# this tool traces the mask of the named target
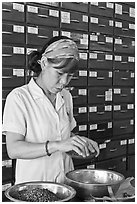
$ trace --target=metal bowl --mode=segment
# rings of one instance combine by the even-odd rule
[[[47,189],[55,194],[61,199],[56,202],[62,202],[69,201],[76,195],[76,191],[71,187],[65,184],[61,184],[52,182],[25,182],[27,183],[22,183],[14,185],[7,189],[5,192],[6,197],[10,200],[16,202],[22,202],[22,200],[19,200],[14,197],[15,193],[18,193],[23,190],[30,188],[30,187],[33,188]]]
[[[78,197],[84,200],[91,200],[92,196],[101,198],[101,197],[105,196],[109,196],[109,191],[110,186],[114,194],[117,191],[120,185],[124,180],[125,179],[123,175],[117,172],[107,170],[97,169],[77,169],[79,170],[74,170],[69,172],[66,174],[66,178],[65,180],[66,184],[71,186],[76,190],[77,194]]]

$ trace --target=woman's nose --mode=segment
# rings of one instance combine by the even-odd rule
[[[66,85],[68,82],[68,74],[66,74],[68,73],[64,74],[61,76],[60,83],[64,85]]]

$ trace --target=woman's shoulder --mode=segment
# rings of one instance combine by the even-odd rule
[[[23,96],[27,90],[27,85],[23,85],[23,86],[15,88],[7,95],[7,98],[13,99],[11,98],[17,98]]]

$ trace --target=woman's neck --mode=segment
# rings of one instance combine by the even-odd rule
[[[53,105],[54,106],[55,106],[56,98],[56,94],[52,93],[44,86],[42,82],[39,78],[38,76],[35,80],[35,81],[39,87],[43,90],[44,93],[51,102]]]

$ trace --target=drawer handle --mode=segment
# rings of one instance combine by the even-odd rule
[[[11,57],[13,55],[7,54],[2,54],[2,57]]]
[[[2,9],[2,11],[11,12],[11,10],[9,9]]]
[[[116,166],[112,166],[114,167],[108,167],[109,170],[112,170],[116,168]]]
[[[128,48],[128,45],[122,45],[123,48]]]
[[[126,126],[121,126],[120,129],[126,129],[128,127]]]
[[[125,64],[129,63],[127,62],[121,61],[123,62],[120,63]]]
[[[78,98],[80,96],[71,96],[74,98]]]
[[[122,28],[123,31],[128,31],[130,29],[126,28]]]
[[[72,79],[77,80],[79,79],[79,77],[73,76]]]
[[[105,27],[107,26],[103,24],[99,24],[100,27]]]
[[[126,111],[128,110],[122,110],[119,112],[124,113],[128,112]]]
[[[2,34],[12,34],[12,32],[4,31],[2,31]]]
[[[127,94],[121,94],[122,97],[127,97]]]
[[[121,77],[123,78],[120,79],[124,80],[128,80],[128,78]]]
[[[110,152],[113,152],[117,150],[117,148],[113,148],[115,149],[110,149]]]
[[[104,95],[99,95],[98,93],[97,97],[104,97]]]
[[[122,11],[123,14],[129,14],[129,12],[127,11]]]
[[[97,112],[97,114],[101,115],[105,113],[106,112]]]
[[[97,77],[97,79],[102,80],[106,79],[104,78],[106,77]]]
[[[97,132],[101,132],[105,131],[105,129],[101,129],[99,130],[98,128]]]
[[[72,22],[79,23],[81,21],[77,20],[73,19],[75,20],[69,20]]]
[[[105,44],[105,42],[98,42],[98,44]]]
[[[46,36],[38,35],[37,37],[42,38],[46,38],[47,40],[48,36]]]
[[[104,61],[105,60],[98,59],[96,60],[100,62]]]
[[[37,16],[44,18],[48,18],[50,16],[40,14]]]
[[[105,11],[106,7],[101,6],[98,8],[103,9],[104,9]]]

